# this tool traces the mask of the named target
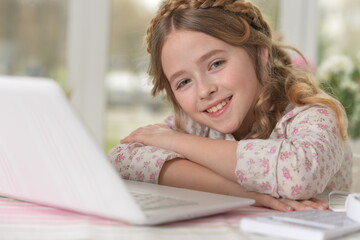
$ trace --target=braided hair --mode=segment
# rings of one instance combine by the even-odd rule
[[[322,91],[309,76],[296,70],[292,65],[291,58],[287,50],[289,48],[299,53],[296,49],[276,43],[272,38],[272,32],[270,26],[264,19],[258,7],[244,0],[164,0],[157,13],[150,23],[146,34],[147,50],[150,55],[150,63],[148,71],[153,83],[152,95],[156,96],[164,89],[169,100],[173,104],[175,115],[175,121],[178,128],[182,129],[183,112],[173,93],[169,83],[162,69],[161,56],[161,50],[168,34],[175,30],[190,30],[204,33],[221,40],[231,45],[244,48],[252,60],[258,80],[262,86],[259,98],[254,109],[255,120],[251,132],[246,138],[258,138],[263,139],[268,138],[287,107],[290,103],[297,106],[312,105],[328,106],[336,113],[341,136],[346,139],[345,121],[342,110],[337,101]],[[268,49],[268,60],[265,66],[261,60],[265,49]]]

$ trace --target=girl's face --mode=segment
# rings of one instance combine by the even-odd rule
[[[174,30],[167,37],[164,44],[161,55],[162,67],[177,100],[184,112],[197,122],[223,133],[233,133],[236,139],[242,139],[251,129],[253,122],[253,108],[257,98],[260,85],[257,79],[254,67],[248,54],[244,49],[230,45],[218,39],[206,34],[200,32],[184,30]]]

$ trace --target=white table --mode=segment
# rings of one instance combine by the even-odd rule
[[[114,240],[124,239],[129,240],[196,240],[200,239],[209,240],[229,240],[252,239],[276,239],[276,238],[246,233],[239,230],[239,225],[240,219],[246,216],[251,216],[272,214],[277,211],[262,208],[250,207],[241,208],[224,214],[180,222],[151,227],[138,226],[134,226],[123,223],[75,213],[67,211],[37,205],[4,198],[0,198],[0,240],[27,240],[31,239],[38,240]],[[360,231],[341,239],[353,240],[360,239]]]

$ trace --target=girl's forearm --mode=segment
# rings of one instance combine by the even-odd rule
[[[228,195],[244,197],[249,197],[250,193],[245,190],[242,186],[225,178],[209,169],[191,161],[182,159],[176,159],[165,162],[160,173],[159,180],[159,184],[164,185],[176,187],[186,188],[196,190]]]
[[[253,199],[255,200],[255,206],[259,206],[268,207],[276,210],[283,211],[302,210],[312,208],[323,209],[327,208],[326,204],[316,199],[299,202],[294,200],[284,199],[277,199],[269,195],[248,191],[240,185],[223,177],[207,168],[188,160],[180,159],[173,159],[175,160],[166,161],[161,170],[158,184],[170,186],[190,189],[209,192],[228,195]]]
[[[134,131],[128,136],[121,140],[122,143],[138,142],[148,146],[153,146],[172,151],[180,154],[184,156],[188,159],[211,170],[232,181],[237,182],[235,174],[237,141],[216,140],[176,131],[171,129],[167,126],[162,124],[156,124],[139,128]]]
[[[237,141],[219,140],[211,139],[188,134],[181,134],[175,142],[173,151],[177,152],[183,155],[188,159],[201,165],[207,168],[229,180],[237,183],[237,179],[235,174]]]

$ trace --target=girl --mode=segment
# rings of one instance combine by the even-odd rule
[[[153,95],[165,91],[174,108],[174,117],[169,117],[164,124],[157,124],[139,128],[126,137],[109,154],[110,160],[119,171],[123,178],[251,198],[255,199],[258,206],[264,206],[283,211],[328,207],[313,197],[317,194],[330,189],[348,190],[351,183],[352,156],[347,140],[347,120],[343,110],[338,102],[320,90],[310,78],[293,67],[286,49],[272,40],[272,34],[259,9],[250,3],[240,0],[169,0],[163,2],[157,14],[152,20],[147,31],[147,45],[150,58],[149,74],[153,81]]]

